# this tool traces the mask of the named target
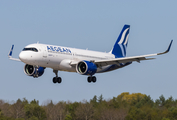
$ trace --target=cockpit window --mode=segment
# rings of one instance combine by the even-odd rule
[[[24,48],[23,51],[32,51],[37,52],[39,51],[35,48]]]

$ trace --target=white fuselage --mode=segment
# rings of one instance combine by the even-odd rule
[[[109,53],[104,52],[100,52],[88,50],[79,49],[67,47],[53,45],[41,44],[31,44],[25,47],[19,55],[19,59],[15,58],[12,57],[12,53],[14,46],[13,44],[8,55],[9,59],[23,62],[27,65],[24,66],[24,71],[26,75],[36,77],[34,78],[39,77],[43,75],[45,68],[52,68],[54,73],[55,73],[56,77],[53,78],[53,83],[61,83],[62,80],[61,77],[58,77],[58,71],[61,71],[76,72],[82,75],[86,75],[88,76],[87,80],[89,83],[92,82],[96,82],[96,77],[92,75],[96,73],[101,73],[110,71],[114,70],[130,65],[133,61],[139,62],[143,60],[150,60],[155,58],[146,58],[148,57],[165,54],[166,53],[168,53],[171,47],[173,40],[170,43],[168,48],[165,52],[145,55],[126,57],[126,49],[127,49],[129,33],[130,29],[130,25],[124,25],[112,49]]]
[[[52,45],[40,44],[32,44],[25,47],[26,49],[31,48],[36,48],[37,50],[38,51],[24,50],[19,54],[19,56],[20,60],[25,63],[31,65],[36,65],[38,66],[51,68],[55,70],[65,71],[72,72],[76,72],[76,67],[71,65],[72,62],[78,62],[84,60],[90,61],[95,60],[103,60],[112,59],[116,57],[113,54],[109,53],[99,52],[88,50],[79,49],[66,47]],[[98,67],[97,72],[103,71],[101,70],[105,69],[110,66],[110,65],[99,68]]]

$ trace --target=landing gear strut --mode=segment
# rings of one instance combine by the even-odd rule
[[[35,71],[33,75],[34,78],[38,78],[38,69],[39,67],[38,66],[34,66]],[[30,69],[29,67],[29,71],[33,71],[33,70],[32,66]]]
[[[62,81],[61,77],[58,77],[58,70],[53,70],[54,74],[55,72],[56,77],[53,78],[53,83],[61,83]]]
[[[87,79],[87,80],[90,84],[91,82],[95,83],[96,81],[96,77],[94,76],[89,76]]]

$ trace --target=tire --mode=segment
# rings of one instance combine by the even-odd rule
[[[62,81],[61,77],[58,77],[57,80],[58,83],[61,83]]]
[[[92,78],[92,82],[95,83],[96,81],[96,77],[94,75]]]
[[[91,83],[92,79],[92,77],[88,77],[87,79],[88,83]]]
[[[53,79],[53,83],[56,83],[57,82],[57,78],[55,76]]]

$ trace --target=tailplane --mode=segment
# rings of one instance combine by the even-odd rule
[[[118,38],[115,44],[114,45],[113,49],[112,49],[111,53],[115,55],[116,58],[123,57],[127,56],[126,55],[126,50],[128,42],[129,33],[130,29],[130,25],[124,25],[124,26],[119,36],[118,37]]]

